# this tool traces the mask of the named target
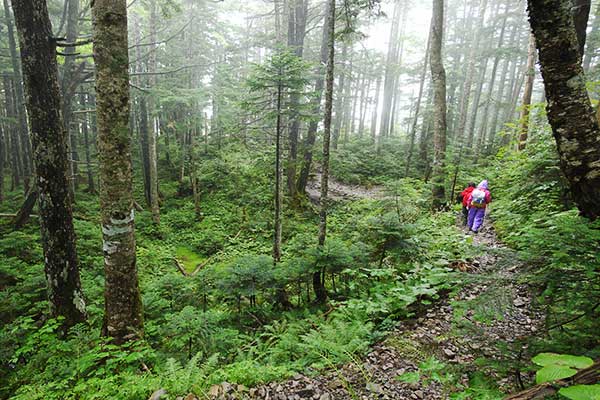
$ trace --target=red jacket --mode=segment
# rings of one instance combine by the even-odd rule
[[[472,192],[475,188],[473,187],[468,187],[462,191],[460,195],[462,198],[462,204],[464,207],[468,207],[469,203],[467,202],[468,198]]]

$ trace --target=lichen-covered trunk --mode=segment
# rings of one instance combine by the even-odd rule
[[[535,78],[535,61],[536,57],[535,38],[533,34],[531,34],[529,40],[527,65],[525,74],[526,78],[521,111],[520,123],[521,123],[520,127],[518,149],[525,150],[528,138],[529,124],[530,108],[532,97],[533,85]]]
[[[328,10],[329,14],[327,24],[328,36],[328,60],[326,72],[326,88],[324,121],[323,144],[322,169],[321,182],[320,205],[320,211],[319,215],[320,219],[318,240],[319,246],[324,246],[326,240],[327,228],[327,218],[329,201],[328,194],[330,145],[332,122],[333,99],[334,79],[335,29],[335,0],[329,0]],[[318,303],[326,302],[327,294],[324,283],[324,277],[325,271],[319,271],[314,273],[313,280],[314,289]],[[321,278],[317,283],[317,274]]]
[[[324,22],[321,46],[320,51],[320,65],[318,69],[315,85],[315,95],[312,102],[312,111],[313,115],[320,115],[322,94],[325,80],[322,71],[322,66],[326,64],[328,55],[329,29],[328,30],[330,16],[329,3],[328,1],[325,12],[326,17]],[[310,122],[306,138],[304,144],[304,150],[302,167],[296,184],[298,194],[304,194],[305,192],[312,165],[313,149],[316,139],[316,135],[318,126],[318,122],[316,119]]]
[[[434,100],[434,154],[432,174],[432,192],[433,198],[432,205],[433,209],[440,209],[446,204],[445,193],[445,163],[446,141],[446,77],[442,59],[442,47],[444,19],[444,0],[433,0],[431,56],[431,69]]]
[[[103,334],[112,337],[117,344],[139,337],[143,334],[142,304],[139,290],[136,266],[134,222],[134,208],[132,190],[131,140],[129,129],[129,92],[127,22],[127,8],[126,0],[95,0],[92,10],[93,20],[94,56],[96,72],[96,93],[100,182],[100,202],[105,274],[105,313]]]
[[[575,27],[571,12],[571,0],[528,0],[529,19],[536,41],[547,100],[547,114],[557,145],[562,170],[568,180],[573,197],[582,215],[595,220],[600,214],[600,129],[590,102],[586,87],[586,82],[581,62],[581,55]]]
[[[39,206],[41,237],[44,253],[45,270],[48,286],[48,293],[52,315],[64,317],[64,326],[69,327],[84,320],[86,316],[84,299],[81,291],[72,214],[72,200],[70,195],[67,175],[68,171],[67,136],[60,112],[60,92],[58,82],[58,69],[56,59],[56,45],[52,38],[52,31],[45,0],[22,0],[13,3],[16,23],[19,34],[23,75],[26,93],[26,103],[31,128],[37,188],[39,195]]]

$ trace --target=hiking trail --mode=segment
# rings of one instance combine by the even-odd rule
[[[496,381],[503,390],[510,392],[531,379],[533,375],[515,370],[509,375],[497,375],[492,371],[482,370],[475,360],[481,357],[514,366],[524,359],[527,352],[524,340],[542,329],[543,316],[533,308],[529,287],[520,283],[518,278],[523,266],[514,252],[499,242],[488,218],[479,234],[472,236],[476,257],[466,263],[456,266],[465,282],[457,293],[453,293],[432,304],[420,315],[414,319],[401,321],[385,340],[374,345],[363,358],[315,376],[299,374],[288,380],[251,388],[225,383],[211,387],[208,399],[329,400],[384,399],[434,400],[449,398],[452,389],[435,380],[422,378],[416,383],[402,382],[396,377],[419,370],[419,365],[433,356],[446,365],[460,365],[463,373],[459,380],[467,388],[469,381],[467,373],[479,371]],[[367,188],[348,185],[333,180],[329,182],[331,196],[334,200],[353,199],[379,199],[384,197],[383,189],[379,187]],[[308,191],[318,202],[320,175],[309,183]],[[461,227],[457,227],[466,235],[466,231]]]

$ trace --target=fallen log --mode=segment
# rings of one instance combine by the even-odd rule
[[[596,360],[593,365],[585,369],[580,370],[577,374],[571,377],[551,382],[540,384],[513,395],[506,397],[505,400],[532,400],[543,399],[549,396],[555,395],[561,388],[576,385],[590,385],[600,382],[600,360]]]
[[[189,276],[189,275],[186,270],[184,266],[176,259],[178,258],[173,258],[174,262],[178,269],[182,274],[184,276]]]

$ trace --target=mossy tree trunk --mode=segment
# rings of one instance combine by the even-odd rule
[[[536,41],[547,100],[547,114],[557,145],[562,170],[568,180],[573,197],[582,215],[591,219],[600,217],[600,129],[589,99],[582,65],[582,56],[574,22],[571,12],[572,0],[528,0],[529,19]]]
[[[142,304],[138,284],[135,253],[134,210],[132,186],[131,138],[129,130],[129,113],[130,109],[128,63],[127,20],[127,7],[126,0],[95,0],[92,10],[93,20],[94,56],[96,72],[96,99],[100,180],[100,201],[105,273],[105,315],[103,334],[112,337],[117,344],[139,337],[143,334]]]
[[[45,269],[52,315],[65,317],[64,326],[69,327],[86,319],[85,306],[81,290],[72,213],[72,200],[69,190],[68,175],[68,140],[60,112],[60,92],[58,82],[58,70],[56,58],[56,44],[52,36],[52,30],[45,0],[20,0],[14,3],[15,19],[19,35],[22,59],[23,75],[26,92],[26,103],[31,127],[37,186],[39,193],[39,205],[41,236],[44,253]]]
[[[433,200],[432,205],[433,209],[440,209],[446,204],[445,193],[445,163],[446,141],[446,77],[444,67],[442,61],[442,50],[444,11],[444,4],[443,0],[434,0],[433,5],[431,53],[431,69],[434,101],[434,154],[432,174],[432,190]]]

